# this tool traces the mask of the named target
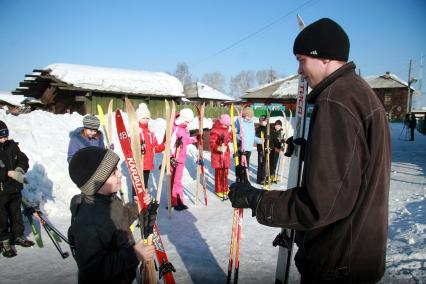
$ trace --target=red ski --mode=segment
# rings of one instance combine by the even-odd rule
[[[120,143],[125,159],[126,164],[130,175],[132,180],[133,187],[135,191],[138,198],[140,207],[142,211],[147,209],[148,205],[143,202],[143,199],[146,192],[145,191],[143,183],[138,172],[131,148],[131,141],[129,136],[126,130],[121,112],[117,108],[116,113],[116,122],[117,132]],[[169,261],[163,245],[159,231],[155,223],[153,230],[153,238],[155,249],[156,254],[159,265],[159,276],[160,280],[164,275],[164,282],[167,284],[174,284],[175,282],[174,277],[172,272],[176,272],[173,266]]]

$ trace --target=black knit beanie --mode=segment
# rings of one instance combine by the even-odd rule
[[[332,20],[327,18],[323,18],[304,28],[298,35],[295,40],[293,48],[293,53],[296,54],[306,55],[312,57],[335,60],[348,62],[350,45],[349,39],[342,27]]]
[[[72,181],[78,186],[84,195],[94,195],[102,186],[114,170],[120,158],[111,150],[91,146],[91,147],[82,148],[74,154],[69,164],[69,174]]]
[[[6,123],[0,120],[0,138],[5,138],[9,136],[9,133],[7,125],[5,124]]]

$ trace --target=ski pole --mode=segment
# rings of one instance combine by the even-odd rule
[[[66,252],[64,252],[59,244],[54,238],[52,235],[52,233],[49,228],[46,224],[47,223],[42,223],[43,226],[45,230],[55,247],[58,251],[63,259],[67,258],[69,255],[69,253],[65,251]]]

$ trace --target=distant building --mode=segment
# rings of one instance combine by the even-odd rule
[[[83,115],[87,113],[97,114],[97,103],[106,109],[111,99],[114,103],[114,108],[124,108],[124,97],[128,97],[136,107],[141,102],[146,102],[149,106],[153,117],[163,116],[164,99],[179,99],[183,97],[183,87],[177,78],[164,73],[112,68],[70,64],[52,64],[42,69],[35,69],[32,74],[25,75],[25,79],[13,93],[15,95],[21,95],[38,99],[43,105],[39,108],[55,113],[78,112]]]
[[[186,98],[191,101],[202,101],[213,104],[215,103],[219,103],[234,102],[235,100],[234,98],[227,95],[203,83],[199,82],[195,82],[188,85],[184,87],[184,93]]]
[[[18,115],[22,113],[28,112],[32,109],[29,106],[25,106],[25,102],[26,100],[24,96],[20,95],[12,95],[12,93],[4,91],[0,91],[0,108],[6,109],[6,113],[10,113],[16,115]]]
[[[250,104],[260,103],[264,103],[268,104],[275,103],[282,104],[286,110],[290,110],[294,113],[296,106],[297,97],[298,81],[298,75],[292,75],[287,77],[275,80],[275,81],[247,90],[245,95],[240,98]],[[255,111],[256,117],[259,114]]]
[[[370,86],[380,98],[390,119],[403,119],[407,111],[408,97],[408,84],[393,74],[387,73],[380,76],[369,76],[364,78]],[[248,103],[280,103],[284,105],[286,109],[291,109],[294,113],[296,106],[298,82],[298,75],[293,75],[247,90],[245,95],[240,97]],[[410,92],[416,93],[412,87]]]
[[[400,120],[404,118],[407,112],[408,98],[408,84],[404,81],[400,79],[395,75],[387,72],[383,75],[379,76],[368,76],[364,78],[370,86],[375,92],[378,95],[384,106],[389,119],[396,119]],[[415,92],[414,88],[410,88],[411,92]]]

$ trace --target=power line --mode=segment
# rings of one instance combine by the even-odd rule
[[[254,36],[263,32],[272,26],[276,24],[289,16],[311,4],[313,2],[318,2],[321,0],[310,0],[305,2],[296,8],[289,12],[277,18],[271,22],[261,27],[229,45],[224,48],[201,60],[193,64],[192,65],[191,67],[199,65],[199,64],[219,55],[231,49]]]

